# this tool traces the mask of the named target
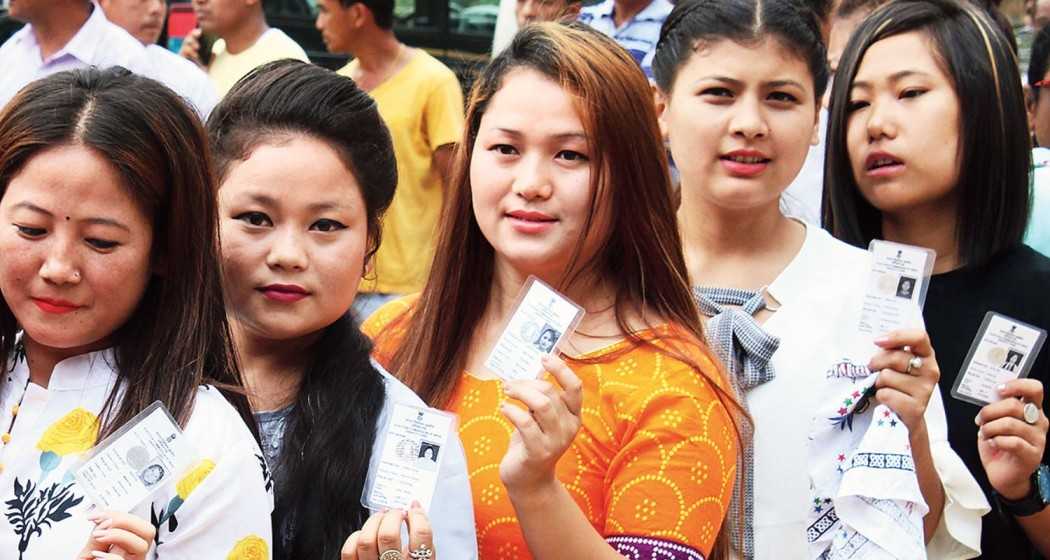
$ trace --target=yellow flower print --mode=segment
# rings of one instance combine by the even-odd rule
[[[269,552],[267,542],[257,535],[250,535],[236,543],[236,544],[227,557],[227,560],[269,560]]]
[[[184,501],[211,472],[215,467],[214,461],[207,459],[203,459],[196,464],[193,469],[178,482],[176,488],[178,496]]]
[[[99,427],[98,418],[86,409],[78,407],[68,413],[49,427],[38,442],[37,447],[43,452],[62,456],[87,451],[95,445]]]

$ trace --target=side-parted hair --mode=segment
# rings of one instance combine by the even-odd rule
[[[785,48],[795,53],[807,64],[814,81],[814,103],[820,102],[828,82],[827,55],[821,32],[821,21],[809,3],[798,0],[680,0],[663,25],[652,65],[656,85],[665,93],[671,92],[678,73],[696,51],[719,40],[729,40],[745,46],[757,44],[769,37],[775,38]]]
[[[372,452],[377,424],[386,395],[383,379],[370,363],[371,344],[348,312],[327,327],[303,359],[307,365],[288,420],[278,464],[282,473],[278,481],[274,516],[275,557],[313,559],[337,558],[347,536],[362,526],[369,515],[360,502]],[[375,102],[350,79],[320,67],[295,60],[281,60],[258,67],[236,83],[212,113],[207,125],[217,162],[219,187],[234,163],[245,159],[260,145],[283,142],[298,134],[321,140],[337,152],[358,183],[365,205],[369,257],[379,245],[381,217],[393,198],[397,181],[396,162],[390,135],[380,116]]]
[[[102,156],[117,171],[127,192],[149,218],[153,229],[152,261],[164,270],[150,278],[140,302],[127,321],[112,334],[116,370],[124,393],[120,399],[116,390],[109,395],[101,415],[100,438],[113,432],[154,401],[160,400],[184,427],[193,408],[197,388],[205,383],[217,385],[255,433],[248,402],[243,393],[224,307],[217,239],[217,211],[205,134],[196,113],[177,94],[155,81],[118,67],[105,70],[89,69],[61,72],[35,82],[20,91],[0,115],[0,197],[29,160],[52,147],[68,145],[83,146]],[[19,324],[7,303],[0,300],[0,360],[7,365],[13,356]]]
[[[539,72],[575,95],[583,125],[591,144],[592,196],[586,230],[594,227],[600,203],[610,205],[612,226],[590,262],[578,263],[584,236],[578,241],[569,270],[558,287],[564,290],[589,270],[616,286],[616,316],[622,331],[637,339],[626,321],[628,311],[652,310],[665,320],[682,325],[694,335],[697,343],[703,340],[698,311],[692,298],[678,234],[667,165],[647,81],[634,60],[612,40],[584,25],[545,22],[527,26],[478,78],[471,93],[464,136],[456,151],[449,195],[441,220],[433,269],[412,317],[406,340],[393,359],[393,369],[432,406],[446,406],[459,380],[469,348],[462,342],[470,339],[487,305],[496,253],[478,225],[471,201],[470,165],[483,114],[509,73],[522,68]]]
[[[958,0],[896,0],[875,10],[854,32],[843,54],[831,95],[826,146],[823,224],[836,238],[865,249],[872,239],[882,238],[882,213],[862,196],[853,173],[847,142],[851,89],[866,51],[877,41],[909,32],[922,32],[928,39],[928,44],[954,87],[960,105],[959,178],[956,186],[958,213],[955,226],[961,265],[983,265],[996,255],[1021,243],[1030,215],[1029,175],[1031,154],[1023,92],[1016,61],[1005,37],[982,9]]]

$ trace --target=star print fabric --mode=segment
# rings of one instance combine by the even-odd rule
[[[835,372],[859,369],[853,364],[842,362],[829,369],[825,395],[814,418],[810,441],[810,479],[812,500],[807,531],[811,559],[826,560],[925,559],[926,555],[922,519],[928,510],[920,490],[910,447],[908,429],[894,412],[874,400],[877,373],[863,377],[835,375]]]

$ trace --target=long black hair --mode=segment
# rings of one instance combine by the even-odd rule
[[[204,383],[216,384],[249,425],[254,427],[248,402],[243,393],[224,306],[217,239],[217,210],[205,134],[196,114],[179,96],[157,82],[118,67],[105,70],[83,69],[58,73],[28,85],[0,113],[0,199],[10,182],[33,157],[56,145],[81,145],[101,155],[120,174],[122,185],[151,221],[154,242],[150,254],[154,262],[166,265],[164,274],[153,274],[134,313],[112,334],[115,365],[123,393],[112,391],[102,409],[100,438],[112,433],[154,401],[160,400],[184,427],[192,411],[197,388]],[[19,325],[9,306],[0,298],[0,363],[8,364],[14,352]]]
[[[851,90],[859,67],[869,47],[880,40],[912,31],[923,32],[956,91],[960,107],[960,173],[955,189],[958,199],[956,231],[960,264],[978,266],[1022,242],[1030,212],[1029,176],[1031,152],[1021,79],[1009,42],[984,11],[966,2],[954,0],[896,0],[875,10],[854,32],[842,56],[832,90],[826,144],[823,226],[839,239],[865,249],[872,239],[882,237],[882,213],[864,198],[854,176],[847,145],[847,132]]]
[[[288,422],[279,461],[283,484],[278,488],[274,520],[277,557],[325,559],[338,558],[345,538],[365,522],[369,513],[360,502],[374,442],[376,426],[386,396],[383,379],[370,363],[371,344],[348,313],[327,327],[312,349]],[[327,143],[338,152],[360,186],[365,203],[370,257],[379,245],[381,216],[391,202],[397,181],[396,165],[390,135],[379,115],[376,103],[350,80],[325,69],[298,61],[284,60],[261,66],[240,80],[211,114],[208,124],[220,185],[232,162],[246,158],[254,148],[278,135],[304,134]],[[294,529],[286,542],[282,529]]]
[[[807,64],[814,81],[814,102],[818,104],[828,83],[827,55],[821,32],[821,20],[827,15],[814,11],[814,3],[799,0],[680,0],[663,25],[652,65],[655,82],[663,92],[670,93],[679,70],[687,63],[693,52],[704,45],[721,40],[729,40],[742,45],[756,44],[768,37],[776,38],[784,47],[796,53]]]

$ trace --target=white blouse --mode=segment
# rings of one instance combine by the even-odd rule
[[[432,529],[436,556],[453,560],[475,560],[478,556],[477,541],[474,520],[473,502],[465,454],[457,430],[449,437],[448,448],[441,464],[437,483],[428,514]],[[373,358],[372,365],[382,375],[386,389],[386,399],[377,426],[384,426],[393,411],[393,404],[405,404],[418,407],[426,406],[420,397],[408,387],[389,373]],[[373,459],[382,455],[381,438],[377,435],[373,449]],[[407,539],[407,532],[403,530],[403,539]]]
[[[112,351],[106,350],[68,358],[56,365],[47,389],[29,382],[29,372],[24,357],[17,357],[0,384],[0,430],[13,429],[0,435],[0,550],[5,560],[73,560],[82,549],[95,526],[84,516],[91,503],[73,480],[70,469],[78,463],[79,456],[96,444],[97,418],[117,380]],[[194,407],[184,431],[200,458],[186,475],[167,483],[131,512],[157,527],[156,542],[145,558],[264,560],[270,559],[272,497],[270,477],[257,444],[237,412],[214,387],[199,387]]]
[[[781,340],[772,360],[776,377],[771,381],[755,388],[747,394],[747,404],[754,421],[754,515],[755,559],[805,558],[807,554],[806,528],[810,494],[807,453],[812,417],[821,395],[820,387],[828,367],[847,353],[870,268],[869,253],[837,240],[817,226],[806,226],[806,237],[800,252],[767,289],[779,307],[761,327]],[[977,483],[947,441],[947,427],[941,393],[935,389],[927,407],[926,419],[934,465],[944,486],[946,498],[941,524],[926,550],[930,559],[969,558],[980,554],[980,517],[990,509]]]

